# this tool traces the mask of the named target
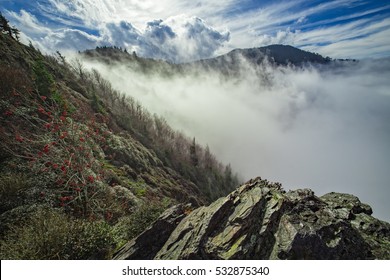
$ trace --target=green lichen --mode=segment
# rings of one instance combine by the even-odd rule
[[[231,259],[240,249],[241,251],[241,244],[246,237],[246,235],[241,236],[238,240],[236,240],[227,252],[223,254],[223,258],[226,259]]]

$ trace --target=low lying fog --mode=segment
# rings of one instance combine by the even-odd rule
[[[380,61],[362,61],[347,67],[320,71],[313,68],[295,69],[288,67],[275,68],[265,65],[256,70],[243,62],[241,73],[234,78],[227,79],[216,73],[195,71],[168,78],[158,73],[150,75],[135,72],[128,67],[121,65],[110,67],[97,63],[83,62],[88,68],[93,67],[100,71],[104,77],[110,80],[115,88],[136,98],[152,113],[156,113],[165,117],[171,126],[186,133],[190,137],[195,136],[199,143],[208,144],[218,159],[225,163],[231,163],[234,169],[246,180],[258,176],[273,181],[281,182],[286,190],[305,187],[312,188],[318,196],[333,191],[353,194],[373,207],[375,217],[390,221],[390,59]]]

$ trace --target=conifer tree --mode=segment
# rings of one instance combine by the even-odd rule
[[[0,29],[2,33],[8,33],[12,38],[12,34],[11,27],[9,25],[9,21],[0,13]]]
[[[198,166],[199,160],[197,154],[196,147],[196,143],[195,138],[194,136],[192,143],[190,147],[190,158],[193,165],[194,166]]]
[[[0,13],[0,32],[3,33],[7,34],[12,38],[13,38],[19,41],[19,38],[20,32],[16,27],[12,27],[9,25],[9,21]],[[15,38],[14,37],[15,35]]]
[[[14,28],[11,28],[11,33],[13,33],[15,37],[15,38],[18,42],[20,39],[20,32],[16,27],[12,27]],[[11,36],[12,38],[12,35]]]

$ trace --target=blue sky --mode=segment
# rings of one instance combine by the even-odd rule
[[[116,45],[132,50],[144,56],[167,59],[173,61],[186,61],[219,55],[236,48],[257,47],[272,44],[287,44],[335,58],[374,58],[390,56],[390,1],[343,0],[327,1],[311,1],[301,0],[283,1],[227,0],[223,1],[203,0],[192,1],[176,0],[118,0],[114,1],[104,0],[39,0],[35,1],[7,0],[0,0],[0,9],[7,18],[23,32],[23,39],[26,43],[30,40],[45,51],[51,52],[55,51],[82,50],[103,45]]]

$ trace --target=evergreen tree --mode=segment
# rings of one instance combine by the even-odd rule
[[[190,156],[191,162],[193,165],[194,166],[198,166],[199,160],[197,154],[196,143],[195,138],[194,136],[192,143],[190,147]]]
[[[12,38],[12,34],[11,27],[9,25],[9,21],[0,13],[0,29],[2,33],[8,33]]]
[[[212,160],[212,155],[210,151],[208,144],[205,149],[204,160],[204,166],[206,170],[211,170],[212,168],[213,161]]]
[[[228,186],[232,186],[233,182],[232,173],[232,169],[230,164],[228,164],[225,168],[224,174],[225,184]]]
[[[12,27],[14,28],[11,28],[11,32],[14,34],[16,40],[19,41],[20,39],[20,32],[16,27]],[[11,36],[12,38],[12,35]]]
[[[20,41],[19,40],[20,31],[15,27],[11,27],[9,24],[9,22],[0,12],[0,32],[3,33],[7,34],[12,38],[14,38],[15,35],[16,40]]]

